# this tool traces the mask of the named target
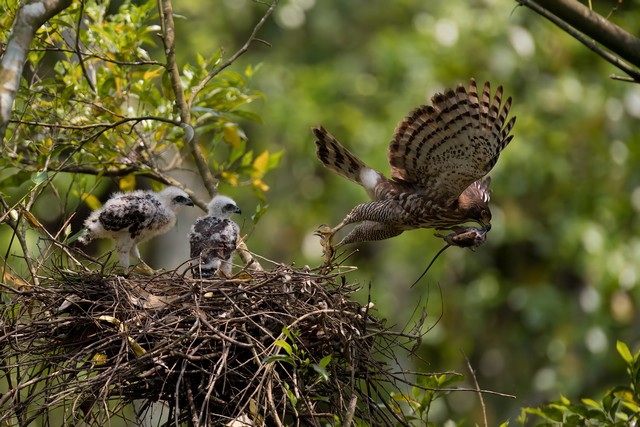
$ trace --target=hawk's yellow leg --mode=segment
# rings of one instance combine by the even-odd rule
[[[315,234],[320,237],[320,242],[322,246],[323,250],[323,259],[325,265],[330,265],[333,257],[335,253],[335,249],[332,245],[332,239],[335,233],[335,229],[332,229],[325,225],[321,225],[318,229]]]

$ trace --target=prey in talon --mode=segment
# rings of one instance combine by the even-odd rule
[[[485,243],[487,232],[492,228],[489,226],[480,228],[468,226],[455,226],[450,229],[454,231],[446,235],[438,234],[434,236],[442,238],[448,245],[455,246],[471,249],[473,251]]]

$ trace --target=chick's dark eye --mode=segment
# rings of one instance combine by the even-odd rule
[[[235,208],[236,207],[232,204],[227,204],[226,206],[225,204],[224,210],[227,211],[233,211]]]
[[[189,201],[188,200],[186,197],[182,196],[177,196],[174,200],[176,203],[183,204]]]

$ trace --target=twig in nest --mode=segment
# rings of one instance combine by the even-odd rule
[[[112,417],[126,417],[111,410],[133,401],[164,402],[170,413],[166,426],[184,423],[216,424],[224,420],[245,420],[293,425],[300,423],[319,423],[352,413],[354,423],[365,419],[376,425],[392,425],[398,414],[389,416],[363,384],[370,382],[394,384],[398,379],[380,360],[388,358],[399,340],[412,340],[392,333],[364,307],[349,298],[358,288],[343,281],[343,275],[323,275],[282,265],[271,271],[252,271],[250,278],[195,280],[170,271],[153,277],[106,276],[58,267],[41,274],[41,282],[25,292],[7,286],[3,291],[12,302],[1,309],[7,346],[2,347],[4,378],[14,378],[18,368],[23,381],[3,384],[9,391],[0,400],[0,425],[28,413],[27,418],[46,419],[49,412],[61,407],[70,408],[62,424],[76,424],[80,418],[88,425],[107,425]],[[312,367],[328,356],[325,377]],[[355,410],[350,405],[350,397],[357,396]]]

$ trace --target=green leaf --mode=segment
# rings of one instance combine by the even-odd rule
[[[622,386],[617,386],[607,392],[607,394],[611,394],[615,396],[624,400],[632,401],[634,397],[634,393],[632,389],[630,387]]]
[[[451,374],[453,375],[443,375],[437,378],[437,387],[445,388],[451,386],[451,385],[456,383],[462,381],[464,377],[461,375],[455,375]]]
[[[241,159],[241,166],[250,166],[253,160],[253,151],[250,150],[243,155]]]
[[[328,356],[325,356],[320,360],[319,365],[324,368],[326,368],[331,361],[332,357],[331,355],[326,355]]]
[[[250,111],[244,110],[240,110],[236,109],[236,110],[231,111],[231,114],[246,119],[262,124],[264,123],[262,117],[258,114]]]
[[[39,185],[47,181],[48,177],[48,175],[47,171],[41,171],[37,173],[33,175],[32,175],[31,179],[34,184]]]
[[[223,126],[222,132],[223,130],[223,140],[234,148],[239,147],[242,139],[241,138],[237,124],[233,123],[228,123]]]
[[[263,359],[263,363],[268,364],[268,363],[272,363],[278,361],[282,362],[286,362],[292,365],[293,365],[293,361],[291,357],[287,355],[279,354],[274,355],[268,356]]]
[[[618,352],[623,359],[630,365],[633,361],[633,357],[628,346],[623,342],[618,340],[616,343],[616,347]]]
[[[82,229],[72,235],[65,240],[65,243],[69,244],[72,243],[78,239],[86,230],[86,228],[82,228]]]
[[[629,409],[634,413],[640,413],[640,406],[638,403],[627,401],[622,401],[622,405]]]
[[[318,364],[313,363],[311,366],[322,378],[325,382],[329,380],[329,374],[326,369]]]
[[[165,68],[160,66],[158,67],[148,69],[150,70],[145,71],[143,75],[143,79],[146,81],[150,80],[161,75],[165,69]]]
[[[602,409],[602,405],[601,405],[597,402],[591,399],[587,398],[584,398],[580,400],[586,405],[597,409]]]
[[[136,179],[134,174],[128,174],[120,179],[119,182],[119,189],[124,192],[130,192],[136,189]]]
[[[196,52],[196,61],[199,66],[204,69],[206,68],[206,62],[203,56],[198,52]]]
[[[96,210],[102,206],[102,204],[98,198],[94,195],[89,193],[82,193],[81,197],[84,201],[92,210]]]
[[[250,63],[245,69],[245,76],[249,78],[251,78],[252,77],[254,73],[254,69]]]
[[[564,411],[556,405],[547,405],[539,409],[539,415],[549,420],[560,422],[563,420]]]
[[[229,155],[229,163],[232,164],[234,163],[244,155],[246,150],[246,141],[242,139],[241,139],[240,143],[237,147],[233,147]]]
[[[290,386],[285,381],[284,385],[287,395],[290,401],[292,406],[295,407],[297,404],[298,400],[295,395],[290,388]]]
[[[19,187],[30,179],[31,175],[30,173],[22,171],[19,168],[8,167],[4,169],[0,168],[0,181],[4,188]]]
[[[254,159],[253,164],[254,171],[252,175],[253,178],[261,178],[267,172],[267,168],[269,164],[269,152],[265,150]]]
[[[211,66],[215,67],[221,63],[223,54],[223,50],[221,49],[219,49],[208,61]]]
[[[256,208],[256,213],[251,217],[254,225],[257,224],[261,217],[268,211],[269,207],[269,204],[265,205],[259,204]]]
[[[168,71],[165,71],[162,76],[162,91],[164,96],[172,102],[175,101],[175,94],[171,83],[171,79]]]
[[[283,155],[284,155],[284,150],[280,150],[280,151],[274,153],[270,153],[269,160],[267,168],[267,170],[272,170],[276,168],[279,164]]]
[[[293,342],[294,340],[295,342],[295,334],[290,331],[286,326],[283,326],[282,331],[281,329],[282,334],[286,336],[287,338]]]
[[[287,342],[283,340],[276,340],[274,344],[275,345],[284,349],[286,353],[290,356],[291,356],[293,352],[292,350],[292,346]]]

